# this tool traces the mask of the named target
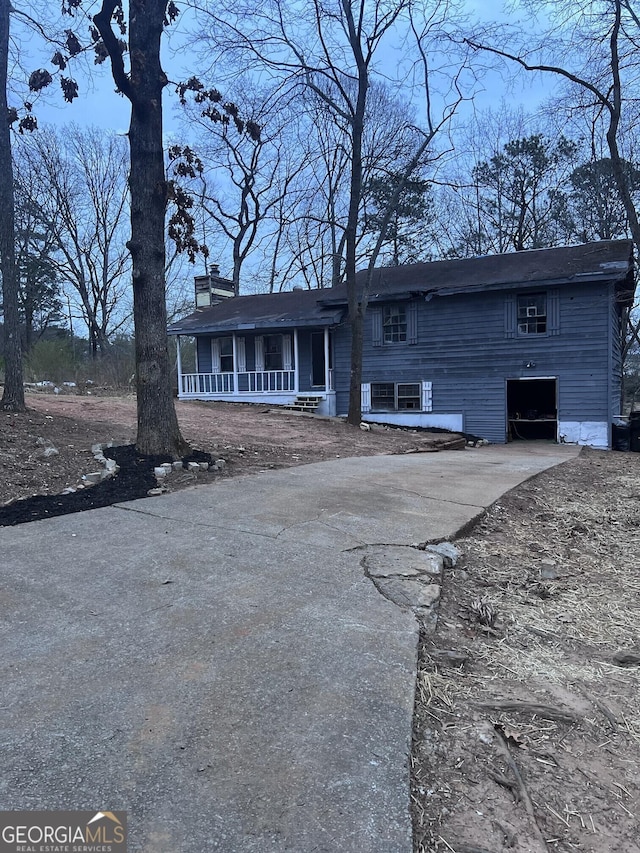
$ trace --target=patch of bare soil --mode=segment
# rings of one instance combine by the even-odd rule
[[[482,853],[558,851],[592,853],[638,853],[640,849],[640,454],[583,451],[579,457],[522,485],[497,502],[470,534],[458,542],[465,556],[445,577],[436,634],[422,639],[417,683],[412,780],[415,852]]]
[[[0,413],[0,524],[14,524],[144,497],[155,484],[152,468],[164,460],[135,457],[130,452],[118,459],[122,471],[114,478],[64,496],[63,490],[83,485],[83,476],[99,469],[91,451],[93,444],[131,445],[135,440],[136,402],[134,397],[32,393],[27,396],[28,411],[24,414]],[[432,449],[451,440],[450,434],[418,433],[375,426],[367,432],[334,419],[321,419],[255,405],[209,402],[176,402],[181,431],[188,442],[206,458],[225,459],[224,471],[181,471],[172,473],[165,483],[170,491],[226,477],[342,457],[409,452]]]

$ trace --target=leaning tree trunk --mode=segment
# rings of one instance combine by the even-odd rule
[[[0,269],[2,273],[2,286],[4,313],[4,340],[5,380],[3,397],[0,405],[2,409],[10,411],[25,411],[18,301],[19,284],[15,256],[15,219],[14,190],[10,127],[8,119],[7,84],[10,15],[11,5],[9,0],[0,0],[0,200]]]
[[[180,456],[189,450],[181,435],[173,401],[170,363],[167,340],[167,318],[165,296],[165,217],[168,195],[163,150],[162,93],[168,81],[160,63],[160,49],[167,2],[163,0],[129,0],[129,53],[131,60],[131,75],[125,74],[120,45],[111,27],[112,14],[119,4],[118,0],[104,0],[101,12],[93,18],[109,53],[114,79],[118,88],[131,102],[131,117],[129,133],[130,156],[131,238],[128,247],[132,255],[138,428],[136,446],[141,453]]]

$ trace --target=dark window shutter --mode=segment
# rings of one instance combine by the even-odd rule
[[[555,290],[547,292],[547,330],[549,335],[560,335],[560,306],[559,291]]]
[[[516,299],[514,295],[505,297],[505,337],[510,338],[515,337],[516,331]]]
[[[418,340],[417,317],[417,302],[410,302],[407,306],[407,338],[408,344],[417,344]]]
[[[371,311],[372,333],[372,345],[375,347],[382,346],[382,310],[379,308],[373,308]]]

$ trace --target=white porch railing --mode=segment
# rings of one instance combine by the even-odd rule
[[[260,371],[248,372],[239,374],[239,387],[244,388],[244,377],[248,378],[248,391],[253,392],[270,392],[295,391],[295,370],[285,371],[273,370],[271,371]]]
[[[184,374],[180,375],[180,392],[185,395],[206,394],[223,394],[231,396],[237,393],[257,392],[266,393],[295,392],[295,371],[282,371],[254,371],[238,373],[206,373]]]
[[[234,373],[221,373],[217,374],[207,373],[197,373],[195,374],[184,374],[180,377],[181,385],[181,393],[186,394],[219,394],[223,393],[234,394]]]

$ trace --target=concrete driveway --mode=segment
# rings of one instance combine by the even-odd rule
[[[213,485],[0,531],[2,562],[2,764],[0,800],[4,809],[58,809],[127,810],[131,850],[152,853],[254,853],[268,851],[347,853],[408,853],[412,850],[408,789],[408,771],[417,635],[414,612],[383,597],[363,571],[363,557],[370,546],[398,545],[452,535],[507,490],[540,471],[574,456],[578,450],[567,446],[525,444],[443,453],[344,459],[228,480]]]

